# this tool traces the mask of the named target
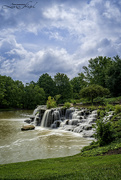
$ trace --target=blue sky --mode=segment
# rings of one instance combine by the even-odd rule
[[[113,57],[117,55],[121,56],[121,1],[119,0],[70,0],[34,0],[30,1],[22,0],[1,0],[0,3],[0,74],[12,77],[15,80],[19,80],[25,83],[32,81],[36,82],[43,73],[47,73],[53,77],[58,72],[67,74],[67,76],[71,79],[83,71],[83,66],[88,64],[88,59],[102,56]],[[24,4],[18,6],[19,4]]]

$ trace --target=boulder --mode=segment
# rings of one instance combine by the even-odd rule
[[[25,125],[20,129],[23,131],[31,130],[35,129],[35,126],[33,125]]]

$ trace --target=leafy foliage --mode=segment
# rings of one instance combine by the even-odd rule
[[[99,119],[96,121],[96,130],[95,137],[97,140],[99,144],[99,146],[103,146],[107,144],[108,144],[114,140],[114,132],[112,126],[110,122],[104,122],[103,118]]]
[[[49,109],[54,108],[58,105],[56,105],[56,101],[53,99],[55,98],[53,98],[50,96],[49,95],[47,102],[47,108]]]
[[[121,96],[121,60],[118,55],[113,58],[99,56],[95,58],[88,61],[88,66],[83,66],[84,72],[79,73],[77,77],[74,77],[71,81],[66,74],[61,73],[57,73],[54,77],[54,79],[47,73],[41,75],[36,83],[32,81],[25,85],[20,81],[15,81],[10,77],[0,75],[0,108],[34,108],[38,104],[44,104],[49,96],[57,98],[55,97],[59,95],[62,97],[55,101],[59,103],[63,103],[68,101],[71,102],[72,98],[78,101],[80,97],[78,92],[81,92],[81,97],[83,97],[83,102],[87,102],[87,99],[97,103],[105,104],[115,102],[111,96]],[[121,103],[121,97],[115,101]],[[108,94],[109,99],[103,97]],[[108,90],[108,89],[110,90],[110,95]]]
[[[46,98],[47,100],[48,96],[52,96],[53,98],[56,93],[57,95],[56,86],[56,85],[51,76],[48,76],[50,75],[46,73],[40,76],[38,82],[37,80],[37,85],[38,83],[39,87],[44,89]]]
[[[108,57],[104,56],[106,57],[99,56],[93,59],[90,59],[88,62],[88,66],[83,66],[83,69],[86,71],[84,72],[87,80],[88,83],[89,81],[89,84],[96,84],[101,86],[106,87],[106,81],[105,83],[107,70],[109,68],[112,63],[112,59]]]
[[[41,89],[38,85],[28,84],[27,84],[24,89],[23,100],[23,107],[26,109],[32,109],[36,107],[38,105],[46,104],[45,103],[45,93],[42,87]]]
[[[110,104],[107,104],[105,108],[105,110],[109,112],[110,111],[114,111],[114,106]]]
[[[61,100],[60,98],[59,102],[64,103],[66,101],[70,100],[72,97],[73,93],[73,89],[68,77],[67,76],[66,74],[61,73],[57,73],[54,77],[54,81],[56,85],[57,90],[57,94],[60,94],[61,96]]]
[[[71,107],[71,103],[67,102],[64,103],[64,108],[70,108]]]
[[[101,148],[98,143],[93,141],[89,146],[85,146],[81,151],[81,156],[90,157],[88,156],[93,156],[102,155],[109,152],[109,151],[118,150],[120,147],[121,149],[121,140],[117,140],[117,141],[111,143],[105,146],[101,146]]]
[[[121,105],[116,105],[115,108],[115,113],[117,114],[121,112]]]
[[[44,90],[34,83],[26,84],[24,87],[24,84],[20,81],[17,80],[17,81],[12,80],[12,78],[5,76],[0,76],[0,107],[3,108],[8,108],[12,107],[13,108],[17,108],[32,109],[36,107],[36,105],[40,104],[44,104],[45,102],[45,94]]]
[[[118,55],[114,57],[112,63],[108,69],[107,69],[106,84],[106,85],[110,91],[113,96],[120,96],[121,94],[121,84],[120,86],[121,82],[121,60]]]
[[[80,92],[80,96],[84,98],[89,98],[93,104],[93,99],[99,96],[102,97],[108,94],[109,94],[109,90],[105,88],[101,87],[103,86],[95,85],[90,85],[90,86],[83,88]]]
[[[81,89],[87,86],[87,82],[85,80],[85,75],[83,73],[79,73],[78,76],[79,77],[74,77],[70,82],[73,88],[73,98],[78,99],[79,99],[79,93]]]
[[[54,96],[54,97],[56,101],[57,104],[58,101],[61,97],[61,95],[59,94],[57,95]]]

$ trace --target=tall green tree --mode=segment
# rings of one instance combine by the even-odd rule
[[[108,88],[113,96],[121,96],[121,60],[119,56],[118,55],[114,57],[111,65],[107,70],[106,83],[107,88]]]
[[[21,81],[17,80],[18,81],[14,81],[14,82],[11,86],[11,95],[9,95],[10,99],[9,99],[11,107],[18,108],[23,108],[23,97],[24,89],[24,85]]]
[[[104,87],[106,87],[106,76],[107,70],[112,64],[112,59],[108,57],[104,56],[106,57],[99,56],[93,59],[90,59],[88,63],[88,66],[83,66],[83,69],[86,71],[84,72],[88,83],[91,84],[96,84],[100,85]]]
[[[7,93],[6,86],[6,79],[5,81],[6,77],[7,76],[1,76],[0,74],[0,107],[2,108],[7,106],[8,104],[7,100],[5,98]]]
[[[66,74],[61,73],[57,73],[54,77],[54,81],[56,85],[57,89],[56,94],[60,94],[61,95],[61,99],[60,97],[59,101],[61,100],[62,103],[66,101],[67,101],[72,98],[73,93],[73,89],[69,79]]]
[[[73,88],[73,98],[78,99],[79,97],[79,93],[82,88],[86,87],[87,83],[85,80],[85,76],[84,73],[80,73],[79,72],[78,77],[74,77],[74,78],[70,80],[70,82]]]
[[[18,81],[14,81],[11,77],[7,76],[9,77],[5,76],[0,76],[0,107],[3,108],[7,108],[11,107],[18,108],[22,108],[22,97],[24,90],[24,86],[22,82],[17,80]]]
[[[32,109],[34,108],[38,105],[45,104],[45,93],[43,89],[44,88],[41,88],[37,85],[34,86],[33,84],[26,84],[25,88],[24,88],[23,103],[24,108],[28,109]]]
[[[54,96],[56,93],[56,85],[54,81],[50,75],[46,73],[40,76],[38,81],[37,82],[37,83],[40,87],[44,89],[45,93],[46,99],[50,96],[54,97]]]

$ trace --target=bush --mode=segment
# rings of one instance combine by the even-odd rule
[[[64,108],[70,108],[71,107],[71,103],[67,102],[64,103]]]
[[[110,111],[114,111],[114,106],[109,104],[107,104],[105,109],[109,112]]]
[[[114,140],[114,131],[112,126],[110,122],[104,122],[103,118],[97,120],[95,128],[96,128],[96,131],[94,135],[97,140],[99,144],[99,146],[107,145],[108,144]]]
[[[75,99],[71,99],[71,103],[76,104],[76,100]]]
[[[115,113],[117,114],[121,112],[121,105],[116,105],[115,108]]]
[[[58,105],[56,105],[56,102],[53,97],[52,99],[51,96],[49,96],[47,102],[47,107],[48,109],[53,108],[54,108]]]
[[[103,118],[106,114],[105,110],[102,110],[98,109],[97,111],[98,117]]]

